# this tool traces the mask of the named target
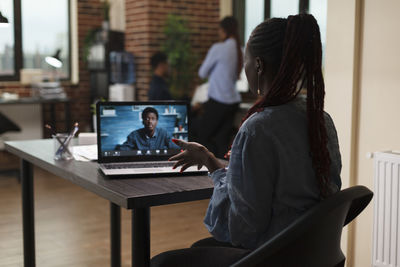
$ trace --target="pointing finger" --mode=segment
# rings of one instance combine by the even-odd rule
[[[182,140],[173,138],[172,141],[177,145],[184,149],[186,149],[187,144],[188,143]]]

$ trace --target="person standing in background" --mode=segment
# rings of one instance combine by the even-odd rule
[[[166,81],[166,77],[168,76],[169,69],[167,59],[167,55],[162,52],[156,52],[151,58],[151,65],[154,73],[152,79],[150,83],[150,87],[148,95],[148,100],[171,100],[172,97],[169,91],[169,87]]]
[[[204,61],[199,70],[199,76],[202,78],[208,78],[209,83],[208,96],[208,100],[204,105],[204,112],[199,122],[198,134],[198,141],[204,145],[218,157],[222,158],[227,151],[231,140],[234,117],[238,109],[241,98],[239,93],[236,88],[236,82],[239,76],[243,66],[243,58],[242,51],[239,39],[237,20],[233,17],[226,17],[220,21],[219,36],[221,41],[211,46]]]

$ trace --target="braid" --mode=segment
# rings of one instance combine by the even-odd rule
[[[289,16],[288,19],[271,19],[264,22],[255,28],[248,42],[248,46],[250,53],[254,56],[258,56],[266,61],[271,69],[275,77],[267,93],[251,107],[242,122],[254,113],[261,111],[264,107],[284,104],[294,99],[303,87],[307,87],[307,107],[308,129],[311,156],[313,165],[321,192],[321,197],[325,197],[329,194],[328,189],[330,161],[329,152],[326,145],[328,141],[324,118],[324,99],[325,93],[321,65],[322,52],[319,28],[315,19],[312,15],[304,14],[293,16]]]
[[[284,41],[287,23],[287,19],[277,18],[272,18],[260,24],[255,28],[250,37],[247,45],[252,54],[259,56],[264,59],[268,59],[268,62],[271,67],[271,70],[274,77],[276,77],[282,58],[283,41]],[[254,113],[261,111],[265,106],[265,97],[258,100],[248,111],[245,117],[243,118],[242,123],[249,117]]]

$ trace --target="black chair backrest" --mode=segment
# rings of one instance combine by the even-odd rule
[[[17,125],[11,120],[3,114],[0,111],[0,134],[2,134],[6,132],[12,131],[16,131],[17,132],[21,131],[20,127]]]
[[[284,230],[273,238],[231,266],[238,267],[264,266],[295,267],[332,267],[344,262],[345,258],[340,247],[342,228],[360,214],[368,204],[372,198],[373,194],[369,189],[363,186],[356,186],[342,190],[335,194],[324,200],[308,211]]]

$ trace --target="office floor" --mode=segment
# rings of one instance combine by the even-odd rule
[[[78,267],[105,266],[110,266],[109,247],[109,202],[69,182],[36,168],[34,174],[35,208],[36,258],[37,266],[45,267],[72,266]],[[167,250],[187,247],[196,240],[209,236],[202,222],[207,206],[208,200],[155,207],[151,209],[151,256]],[[5,267],[23,266],[21,202],[20,185],[15,177],[9,176],[0,176],[0,266]],[[122,266],[131,266],[130,224],[131,220],[131,212],[121,208],[122,234]]]

